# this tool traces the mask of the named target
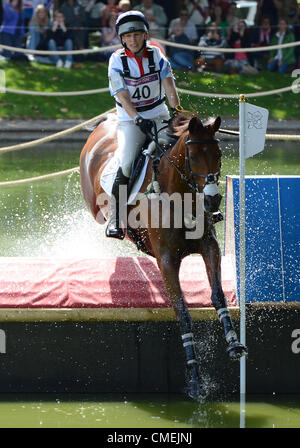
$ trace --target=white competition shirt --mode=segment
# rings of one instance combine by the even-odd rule
[[[149,109],[139,112],[143,118],[150,119],[156,118],[159,115],[168,113],[168,109],[164,101],[156,107],[154,102],[165,97],[165,92],[161,80],[173,76],[172,70],[169,62],[157,46],[147,43],[147,47],[153,49],[155,73],[150,75],[149,64],[149,59],[145,48],[144,53],[141,59],[136,58],[129,50],[125,51],[127,58],[128,67],[131,75],[125,77],[121,55],[125,50],[119,49],[112,54],[109,61],[108,73],[109,79],[109,86],[111,95],[114,96],[120,91],[128,89],[134,105],[148,105]],[[124,109],[116,104],[117,112],[119,121],[127,121],[131,119]],[[154,107],[151,109],[151,103],[153,103]]]

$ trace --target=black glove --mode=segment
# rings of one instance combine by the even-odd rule
[[[136,125],[141,129],[141,131],[147,135],[147,133],[150,133],[153,126],[153,124],[152,120],[142,118],[141,116],[137,115],[134,120]]]

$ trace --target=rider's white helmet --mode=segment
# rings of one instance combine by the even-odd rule
[[[117,33],[120,37],[124,34],[133,32],[137,31],[141,31],[148,32],[149,30],[149,24],[147,20],[144,15],[140,12],[131,10],[122,14],[117,18],[116,25],[116,29]]]

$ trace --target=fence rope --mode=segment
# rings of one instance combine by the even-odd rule
[[[154,39],[159,43],[165,46],[169,46],[197,51],[214,52],[230,53],[249,52],[253,52],[268,51],[277,49],[281,49],[293,47],[300,45],[300,41],[298,41],[282,44],[278,44],[270,46],[255,47],[241,48],[231,48],[207,47],[192,45],[182,44],[169,41],[162,39]],[[62,50],[51,51],[47,50],[35,50],[9,46],[0,44],[0,48],[7,50],[22,53],[42,55],[46,55],[57,54],[62,55],[75,54],[87,54],[113,50],[121,48],[121,44],[109,46],[90,49],[76,50],[68,50],[70,51]]]
[[[277,140],[284,141],[282,140],[293,141],[300,141],[300,134],[270,134],[266,133],[265,138],[268,140]],[[218,133],[219,132],[225,134],[237,136],[239,136],[239,131],[229,130],[219,129]]]
[[[4,88],[5,92],[17,94],[27,95],[40,96],[75,96],[86,95],[104,93],[109,91],[109,88],[103,88],[91,90],[78,91],[58,92],[42,92],[38,91],[22,90],[8,88]]]
[[[240,97],[240,94],[227,94],[215,93],[199,92],[188,90],[177,88],[178,92],[180,93],[187,94],[200,97],[224,98],[230,99],[235,99]],[[293,85],[273,90],[260,92],[246,93],[243,92],[244,95],[248,97],[258,97],[267,96],[275,94],[279,94],[290,91],[294,89]]]
[[[186,44],[182,44],[164,40],[160,39],[156,39],[156,41],[163,45],[175,47],[192,50],[210,52],[234,53],[247,52],[254,52],[267,51],[286,48],[293,47],[300,45],[300,41],[296,41],[288,43],[282,44],[278,44],[270,46],[255,47],[241,48],[227,48],[211,47],[195,46]]]
[[[56,133],[49,136],[38,139],[28,142],[16,145],[8,146],[0,148],[0,154],[5,153],[12,151],[24,149],[37,146],[43,143],[49,142],[56,139],[60,138],[60,137],[68,135],[77,131],[88,125],[92,124],[106,115],[115,111],[115,107],[109,110],[86,121],[80,124],[74,126],[70,128]]]
[[[114,45],[110,46],[95,48],[91,49],[75,50],[68,50],[70,51],[62,50],[53,51],[47,50],[37,50],[27,49],[19,47],[14,47],[1,44],[0,45],[0,50],[2,47],[2,49],[20,53],[28,54],[45,55],[52,55],[56,54],[63,55],[68,55],[73,54],[71,55],[88,54],[96,53],[113,50],[120,48],[121,48],[121,44]]]
[[[80,91],[58,92],[50,92],[30,91],[13,89],[9,88],[5,88],[5,92],[17,94],[29,95],[38,96],[50,96],[54,97],[65,96],[75,96],[95,94],[105,93],[109,91],[109,88],[104,88],[89,90]],[[178,92],[181,93],[201,97],[235,99],[240,97],[240,94],[227,94],[217,93],[197,92],[195,91],[177,88]],[[294,89],[293,85],[285,87],[268,91],[247,93],[243,93],[248,97],[259,97],[268,96],[281,93],[288,92]]]
[[[28,178],[21,179],[10,181],[6,181],[0,182],[0,186],[9,186],[28,183],[32,183],[37,181],[50,179],[68,174],[71,174],[75,172],[79,172],[79,166],[65,170],[44,175]]]

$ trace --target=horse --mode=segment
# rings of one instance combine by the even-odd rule
[[[190,254],[202,254],[211,290],[211,300],[223,327],[229,358],[235,360],[247,354],[247,348],[238,341],[221,283],[221,254],[215,231],[213,214],[218,212],[222,197],[218,188],[222,155],[219,145],[219,140],[214,137],[221,124],[221,117],[211,119],[203,123],[197,114],[180,113],[168,122],[169,142],[163,150],[156,141],[156,145],[161,151],[160,158],[152,158],[148,164],[146,174],[140,190],[144,203],[149,206],[139,208],[139,225],[132,229],[128,224],[126,237],[132,241],[147,254],[156,258],[168,296],[178,320],[185,354],[187,377],[187,394],[194,399],[203,395],[203,382],[201,378],[193,331],[193,323],[179,282],[179,272],[182,259]],[[114,113],[108,115],[92,132],[82,150],[80,158],[80,177],[83,196],[96,221],[102,224],[108,219],[108,202],[100,199],[104,192],[99,181],[105,167],[117,149],[117,119]],[[163,225],[164,214],[161,206],[155,209],[159,216],[159,225],[151,226],[153,193],[149,195],[149,185],[153,185],[154,164],[156,162],[156,177],[160,190],[156,197],[163,195],[171,197],[176,193],[182,202],[188,194],[191,198],[192,221],[197,214],[198,204],[202,197],[202,218],[203,229],[196,237],[187,237],[187,226],[183,220],[182,225],[176,226],[173,221],[169,226]],[[139,206],[135,204],[128,205],[127,216]],[[176,211],[170,200],[170,214],[174,218]]]

